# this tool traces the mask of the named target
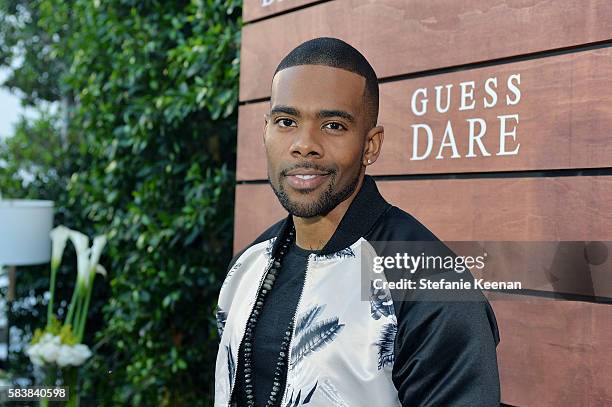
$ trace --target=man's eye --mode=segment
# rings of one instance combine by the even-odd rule
[[[280,118],[282,119],[278,119],[275,123],[279,125],[279,127],[291,127],[294,122],[293,120],[285,118]]]
[[[346,130],[345,126],[340,123],[336,122],[332,122],[327,124],[324,126],[332,130]]]

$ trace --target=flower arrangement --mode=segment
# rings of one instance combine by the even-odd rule
[[[99,273],[106,276],[106,270],[98,263],[103,249],[107,241],[105,235],[94,237],[93,246],[89,248],[89,238],[82,233],[62,226],[58,226],[51,231],[52,249],[50,285],[50,297],[47,309],[47,323],[44,329],[37,329],[27,349],[26,353],[34,365],[40,367],[45,373],[45,385],[51,386],[56,385],[58,373],[62,373],[63,383],[69,387],[69,399],[66,405],[71,407],[78,406],[79,400],[77,388],[78,376],[78,368],[82,365],[91,357],[92,353],[88,346],[82,343],[95,275]],[[53,312],[53,307],[57,272],[61,263],[61,259],[68,239],[74,245],[77,256],[77,282],[63,324],[56,318]],[[42,398],[40,406],[47,406],[48,401]]]
[[[77,343],[75,337],[72,333],[69,325],[61,326],[58,320],[54,318],[50,327],[46,328],[44,333],[38,329],[26,352],[33,364],[41,367],[47,364],[55,364],[61,368],[69,366],[81,366],[92,354],[87,345]]]

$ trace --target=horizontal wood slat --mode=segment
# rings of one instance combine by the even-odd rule
[[[612,371],[612,323],[612,305],[552,300],[521,296],[496,295],[497,300],[491,301],[498,322],[501,339],[497,349],[502,391],[502,402],[514,406],[554,407],[559,406],[612,406],[612,389],[609,384]]]
[[[520,282],[523,289],[578,295],[586,297],[612,298],[612,241],[533,241],[527,242],[505,241],[485,241],[463,242],[446,240],[446,244],[458,255],[468,258],[481,258],[484,263],[483,267],[471,267],[474,277],[488,283],[503,282]],[[405,245],[403,250],[409,250],[409,246]]]
[[[240,101],[251,100],[269,96],[272,75],[280,60],[293,48],[306,40],[321,36],[331,36],[343,39],[361,51],[371,63],[380,78],[555,49],[612,39],[612,8],[607,0],[586,0],[578,2],[571,0],[543,1],[507,0],[443,0],[431,1],[381,0],[377,1],[359,0],[334,0],[244,26],[242,34],[240,83]]]
[[[245,23],[258,19],[270,16],[279,13],[284,12],[312,3],[319,1],[317,0],[247,0],[243,2],[243,13],[242,18]]]
[[[580,176],[575,177],[422,180],[412,181],[376,181],[380,191],[389,202],[412,214],[443,240],[489,240],[493,241],[506,240],[525,241],[612,240],[612,176]],[[239,249],[251,241],[268,226],[286,215],[269,185],[265,184],[243,184],[236,187],[235,250]]]
[[[439,180],[407,181],[378,181],[379,189],[388,201],[411,214],[444,241],[605,241],[612,241],[612,177],[585,177],[547,178]],[[608,260],[597,266],[580,263],[575,270],[559,264],[580,260],[575,247],[563,244],[557,247],[550,246],[541,252],[537,259],[529,259],[527,251],[523,250],[520,259],[512,259],[512,244],[497,246],[502,249],[492,253],[495,260],[482,276],[491,281],[520,281],[524,289],[528,289],[612,298],[612,251],[608,251]],[[268,185],[246,185],[237,185],[236,198],[234,249],[236,253],[286,213]],[[534,268],[523,268],[527,264]]]
[[[377,162],[368,168],[368,172],[374,175],[473,172],[612,167],[612,85],[612,48],[594,50],[452,73],[382,84],[379,123],[385,126],[385,137],[381,156]],[[262,139],[265,112],[269,111],[269,101],[240,106],[239,110],[237,179],[242,180],[267,179],[265,152]],[[433,142],[429,157],[414,161],[414,131],[412,125],[426,124],[431,129]],[[417,116],[412,108],[412,97],[418,89],[427,89],[427,113]],[[449,120],[459,158],[451,158],[455,154],[450,146],[440,151]],[[451,85],[449,111],[443,114],[436,110],[436,86],[442,86],[440,105],[443,111],[447,102],[447,85]],[[505,135],[505,152],[511,152],[518,148],[516,155],[500,155],[500,142],[503,122],[506,134],[516,128],[516,139]],[[427,148],[426,131],[422,128],[418,130],[417,156],[422,156]],[[486,121],[486,129],[481,139],[484,153],[476,141],[472,142],[472,157],[470,157],[470,125],[475,139],[481,131],[480,119]],[[473,99],[468,96],[463,100],[466,107],[474,103],[474,109],[460,110],[462,104],[461,87],[470,93],[471,85],[459,85],[468,82],[474,82]],[[423,96],[421,90],[415,100],[416,113],[421,114]],[[486,108],[484,103],[493,103],[492,88],[497,98],[495,106]],[[495,88],[491,78],[496,78],[497,84]],[[521,92],[518,100],[515,87]]]

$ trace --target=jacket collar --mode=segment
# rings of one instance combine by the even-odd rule
[[[322,255],[335,253],[351,245],[368,233],[375,224],[381,215],[391,206],[382,196],[379,191],[373,178],[369,175],[365,175],[361,188],[355,197],[331,238],[320,252]],[[281,228],[273,247],[273,252],[275,256],[279,246],[285,240],[284,238],[293,224],[293,220],[292,215],[288,215],[284,220]]]

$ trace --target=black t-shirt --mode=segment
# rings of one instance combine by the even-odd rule
[[[256,407],[265,406],[269,397],[273,384],[274,373],[283,337],[295,314],[302,289],[309,255],[318,252],[303,249],[293,243],[282,261],[281,269],[277,276],[272,289],[266,297],[263,308],[254,331],[253,355],[252,360],[254,373],[253,377]],[[244,350],[242,345],[239,350],[238,365],[234,395],[234,399],[238,401],[238,406],[246,406],[246,395],[244,391]],[[285,364],[281,378],[281,389],[275,405],[279,406],[285,386],[287,364]]]

